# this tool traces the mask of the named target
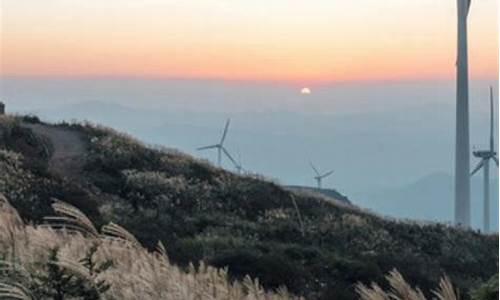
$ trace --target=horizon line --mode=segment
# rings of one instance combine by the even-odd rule
[[[54,79],[61,80],[66,79],[70,80],[99,79],[134,80],[182,81],[197,81],[237,83],[248,83],[263,84],[261,83],[288,85],[301,86],[311,86],[315,87],[336,84],[348,84],[363,83],[367,84],[386,83],[407,83],[430,82],[446,82],[455,81],[455,77],[443,76],[439,76],[421,77],[417,76],[413,77],[403,76],[400,78],[391,77],[348,79],[280,79],[264,78],[260,79],[252,78],[230,78],[223,76],[182,76],[130,74],[0,74],[0,79]],[[499,80],[499,74],[485,75],[470,76],[470,81],[485,81],[490,80],[497,84]]]

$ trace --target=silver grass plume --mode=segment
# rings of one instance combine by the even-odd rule
[[[105,225],[101,228],[101,232],[102,232],[104,238],[115,240],[119,240],[127,242],[135,246],[140,246],[140,242],[137,240],[135,236],[122,227],[112,222],[108,223],[110,224]]]
[[[45,217],[44,219],[49,222],[49,226],[55,229],[65,229],[69,231],[74,231],[89,235],[96,238],[99,237],[99,233],[90,220],[86,215],[77,208],[69,204],[59,200],[53,198],[54,202],[52,207],[58,216],[53,216]]]

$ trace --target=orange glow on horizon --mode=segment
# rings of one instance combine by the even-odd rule
[[[450,7],[431,0],[410,4],[403,0],[389,0],[387,5],[401,13],[407,10],[408,15],[380,18],[372,0],[362,0],[372,6],[357,14],[344,16],[328,1],[319,1],[324,7],[317,8],[296,3],[281,15],[274,17],[272,8],[286,10],[285,2],[277,1],[263,8],[249,4],[227,4],[218,6],[211,0],[182,4],[165,3],[152,0],[144,0],[142,4],[126,1],[109,0],[108,4],[90,0],[44,6],[36,1],[27,1],[38,7],[39,11],[25,11],[23,6],[14,0],[4,0],[3,9],[0,76],[115,76],[205,78],[232,80],[260,80],[302,82],[420,79],[452,79],[455,75],[455,23],[453,11],[449,12]],[[471,14],[470,47],[471,78],[498,78],[498,40],[496,28],[496,15],[479,3]],[[345,11],[354,12],[363,5],[343,4]],[[420,16],[418,9],[424,12],[432,8],[432,16]],[[162,14],[170,9],[175,11],[169,20]]]

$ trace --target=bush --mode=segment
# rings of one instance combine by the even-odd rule
[[[483,284],[472,293],[472,300],[495,300],[499,299],[499,288],[498,284],[499,280],[498,274],[494,276],[489,280]]]

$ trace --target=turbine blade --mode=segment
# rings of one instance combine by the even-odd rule
[[[332,175],[334,171],[333,170],[331,171],[326,173],[321,176],[321,178],[325,178],[331,175],[331,173]]]
[[[228,128],[230,123],[230,119],[229,118],[226,122],[226,123],[223,133],[220,143],[221,146],[225,140],[226,136],[227,136]]]
[[[197,149],[198,151],[203,150],[216,148],[220,145],[217,144],[215,145],[206,146],[198,148]]]
[[[318,176],[320,176],[320,174],[318,170],[316,168],[310,160],[309,163],[311,167],[317,175]]]
[[[490,85],[490,151],[493,152],[494,150],[494,132],[493,134],[494,128],[494,110],[493,89]]]
[[[470,175],[471,176],[472,176],[484,166],[484,160],[481,160],[478,164],[473,170]]]
[[[495,162],[498,168],[499,164],[499,161],[497,157],[496,156],[492,156],[492,158]]]
[[[238,167],[238,164],[236,162],[229,153],[224,147],[221,147],[221,148],[224,153],[231,161],[234,165],[236,167]]]

